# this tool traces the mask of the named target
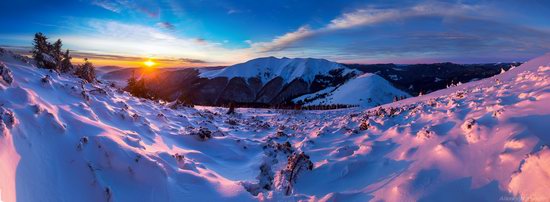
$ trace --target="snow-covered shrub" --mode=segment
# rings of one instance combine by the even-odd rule
[[[91,62],[90,63],[86,57],[84,60],[84,64],[78,66],[76,69],[75,75],[84,80],[91,83],[95,81],[96,79],[95,68]]]
[[[13,81],[13,77],[11,72],[4,63],[0,62],[0,78],[6,82],[6,83],[11,84]]]
[[[270,164],[269,164],[265,162],[261,164],[260,169],[260,174],[255,178],[259,181],[256,183],[245,182],[242,184],[245,189],[253,195],[256,196],[261,192],[264,191],[268,191],[272,189],[273,183],[274,174],[271,168]]]
[[[2,120],[0,120],[0,136],[6,136],[7,131],[7,127],[6,126]]]
[[[275,181],[275,186],[280,190],[284,191],[286,195],[290,195],[292,193],[293,187],[300,173],[304,171],[313,169],[313,164],[311,161],[309,156],[302,152],[300,153],[294,153],[290,156],[288,158],[287,166],[283,170],[279,171],[279,172]]]
[[[85,137],[80,138],[79,145],[78,143],[77,150],[80,151],[83,149],[83,148],[88,142],[89,141],[87,136],[83,136]]]
[[[201,140],[207,140],[211,138],[212,138],[212,133],[208,128],[200,127],[199,129],[195,129],[195,130],[191,132],[191,135],[196,136]]]
[[[473,130],[474,126],[478,123],[477,122],[475,119],[471,118],[467,119],[462,125],[461,128],[466,131],[470,131]]]
[[[368,120],[364,120],[366,121],[362,121],[360,124],[359,129],[365,131],[363,130],[368,130],[370,128],[370,124]]]
[[[177,162],[183,162],[184,160],[185,159],[183,154],[176,153],[172,155],[173,157],[174,158],[175,158]]]
[[[499,117],[504,111],[504,109],[499,109],[494,111],[493,110],[492,116],[495,117]]]
[[[229,124],[230,125],[237,125],[237,121],[234,119],[228,119],[225,123]]]
[[[41,81],[43,84],[47,84],[51,83],[51,77],[48,75],[44,76],[41,80]]]
[[[111,201],[112,197],[112,192],[110,187],[106,187],[105,190],[105,195],[106,201],[109,201],[107,202]]]
[[[0,107],[0,118],[3,123],[5,123],[5,124],[8,128],[12,128],[15,124],[16,120],[15,116],[12,111],[9,110],[2,107]]]
[[[416,137],[417,138],[421,140],[426,140],[432,138],[435,134],[434,132],[430,130],[430,127],[424,127],[419,131],[417,132]]]

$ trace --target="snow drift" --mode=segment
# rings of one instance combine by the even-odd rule
[[[353,201],[384,200],[391,201],[550,200],[548,176],[550,158],[549,145],[550,97],[550,54],[542,56],[497,76],[370,109],[359,108],[325,111],[294,111],[259,109],[238,109],[235,115],[225,115],[226,109],[205,107],[187,108],[174,103],[161,103],[134,98],[121,91],[102,84],[85,83],[79,79],[34,67],[33,61],[2,50],[0,58],[7,76],[0,79],[0,194],[1,201],[263,201]]]

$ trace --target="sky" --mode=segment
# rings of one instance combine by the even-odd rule
[[[181,67],[229,65],[264,56],[321,58],[346,63],[395,63],[400,64],[446,62],[464,63],[519,62],[550,52],[550,1],[505,1],[453,1],[329,0],[238,0],[232,1],[210,0],[66,0],[17,0],[13,1],[0,1],[0,45],[18,51],[26,52],[32,44],[33,33],[41,32],[53,40],[61,38],[65,48],[72,50],[74,58],[89,57],[96,65],[139,66],[143,61],[151,58],[162,67]]]

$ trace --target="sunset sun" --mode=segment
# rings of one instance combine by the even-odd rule
[[[144,65],[147,67],[152,67],[156,65],[156,63],[150,59],[146,61],[145,60]]]

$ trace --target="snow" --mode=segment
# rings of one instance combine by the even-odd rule
[[[372,107],[392,102],[395,96],[399,98],[404,97],[411,97],[408,94],[394,87],[387,81],[381,77],[375,74],[366,73],[359,76],[328,92],[323,91],[319,93],[328,93],[324,98],[320,98],[306,104],[306,105],[335,104],[340,104],[359,105],[365,107]],[[312,95],[306,95],[295,99],[294,101],[302,100],[313,97]]]
[[[340,64],[323,59],[303,58],[287,58],[265,57],[255,59],[242,63],[234,65],[218,70],[206,71],[202,71],[200,75],[202,77],[208,78],[221,77],[226,77],[230,79],[235,77],[250,78],[255,77],[259,78],[264,84],[268,82],[272,79],[279,76],[283,79],[284,83],[288,83],[295,79],[300,78],[307,82],[311,82],[315,77],[317,75],[327,75],[331,70],[340,69],[344,69],[343,75],[354,71]]]
[[[323,111],[302,111],[259,109],[236,109],[236,115],[225,115],[227,109],[211,107],[190,108],[138,99],[104,84],[89,84],[71,76],[37,68],[8,52],[0,53],[0,59],[11,72],[12,84],[0,81],[0,201],[283,201],[423,201],[446,201],[549,200],[550,151],[548,147],[550,126],[550,53],[496,76],[369,109],[363,107]],[[364,75],[357,82],[365,80],[377,81],[375,77]],[[201,138],[200,131],[211,131],[210,138]]]

